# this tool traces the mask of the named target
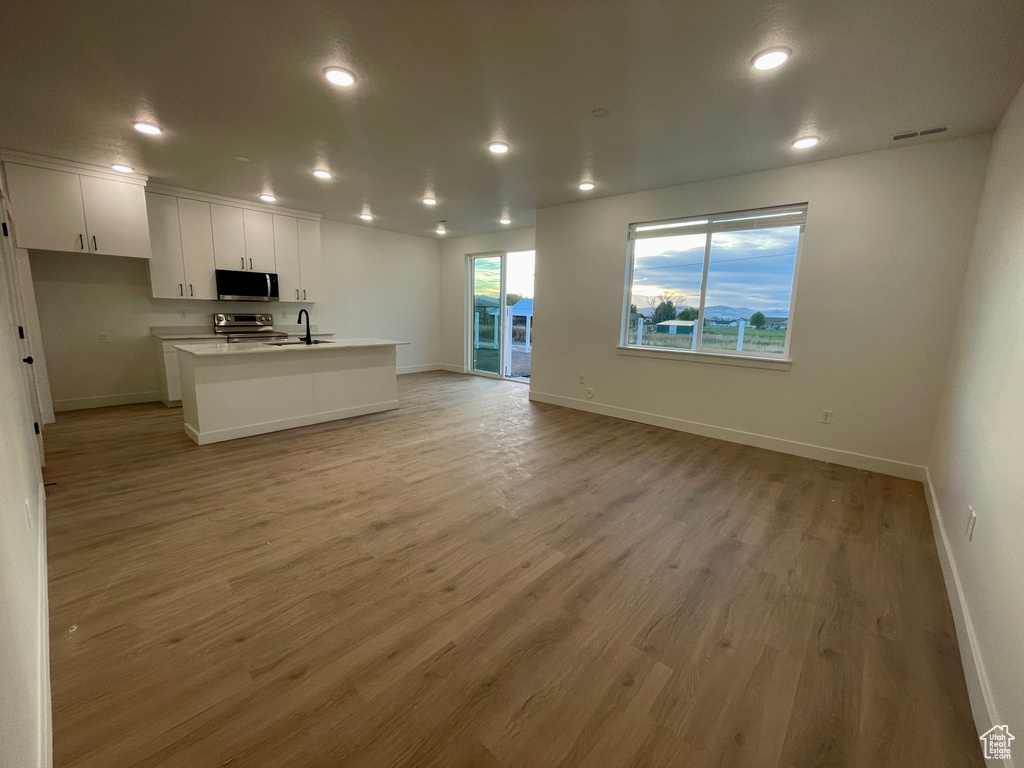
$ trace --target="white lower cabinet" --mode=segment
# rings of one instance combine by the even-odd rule
[[[163,340],[155,336],[153,338],[157,345],[160,370],[159,384],[162,402],[169,407],[179,406],[182,398],[180,376],[176,346],[206,345],[215,344],[223,340],[209,337],[172,340]],[[330,340],[334,337],[334,333],[313,333],[314,338]],[[302,335],[291,333],[288,337],[293,340],[299,339]]]
[[[160,347],[160,360],[161,364],[160,379],[160,389],[162,402],[170,407],[180,405],[181,395],[180,375],[177,356],[175,347],[181,345],[195,345],[216,343],[217,339],[191,339],[167,341],[156,340]]]

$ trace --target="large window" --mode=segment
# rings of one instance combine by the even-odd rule
[[[807,210],[806,204],[774,208],[630,225],[630,261],[627,282],[628,293],[623,322],[623,343],[628,346],[768,358],[788,359],[796,270]]]

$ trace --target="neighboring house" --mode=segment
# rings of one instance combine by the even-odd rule
[[[533,298],[523,298],[510,307],[512,317],[514,322],[518,318],[531,318],[533,315]],[[525,319],[522,324],[525,324]]]
[[[665,333],[676,334],[677,332],[686,333],[692,333],[695,322],[691,320],[687,321],[681,320],[670,320],[661,322],[656,325],[656,333]]]
[[[788,317],[766,317],[765,322],[764,329],[769,330],[786,330],[788,325]]]

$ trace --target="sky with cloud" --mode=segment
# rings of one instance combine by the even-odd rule
[[[789,309],[799,233],[799,226],[745,231],[713,233],[709,264],[707,306],[723,305],[761,310]],[[634,240],[634,267],[632,302],[639,307],[648,306],[647,298],[670,292],[677,293],[676,306],[699,306],[706,234],[691,234]]]
[[[533,298],[535,263],[535,251],[508,252],[506,256],[506,294],[514,293],[527,298]],[[474,259],[474,293],[478,296],[485,296],[496,299],[500,296],[501,282],[501,256],[491,256]]]

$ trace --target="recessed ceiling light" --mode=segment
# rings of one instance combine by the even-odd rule
[[[151,123],[139,121],[134,123],[135,130],[144,134],[151,135],[158,135],[162,133],[161,128]]]
[[[511,219],[506,217],[504,217],[499,220],[500,224],[506,225],[511,223]]]
[[[271,203],[275,202],[278,200],[273,194],[266,193],[259,195],[259,199],[264,202]]]
[[[508,152],[510,148],[508,144],[504,142],[496,141],[488,144],[488,150],[494,154],[504,154]]]
[[[347,87],[352,86],[355,82],[355,77],[353,73],[348,70],[338,67],[332,67],[324,68],[324,76],[332,84],[343,87]]]
[[[364,220],[365,221],[372,221],[373,217],[370,213],[366,212],[365,212],[361,214],[360,215],[360,219]]]
[[[332,175],[330,171],[323,169],[314,169],[312,172],[314,176],[318,178],[327,180],[332,178]]]
[[[595,184],[591,182],[581,182],[578,188],[582,191],[589,191],[595,189]]]
[[[112,169],[120,173],[132,173],[134,169],[130,166],[125,164],[112,164]]]
[[[753,64],[754,68],[764,71],[774,69],[780,66],[786,62],[792,53],[790,49],[782,47],[764,50],[753,58]]]
[[[804,136],[792,142],[792,147],[798,149],[805,149],[813,147],[819,143],[819,138],[815,136]]]
[[[437,226],[436,233],[440,235],[444,235],[447,233],[445,225],[447,221],[440,221]]]
[[[429,197],[425,197],[422,202],[426,205],[430,206],[434,206],[437,202],[435,198]]]

